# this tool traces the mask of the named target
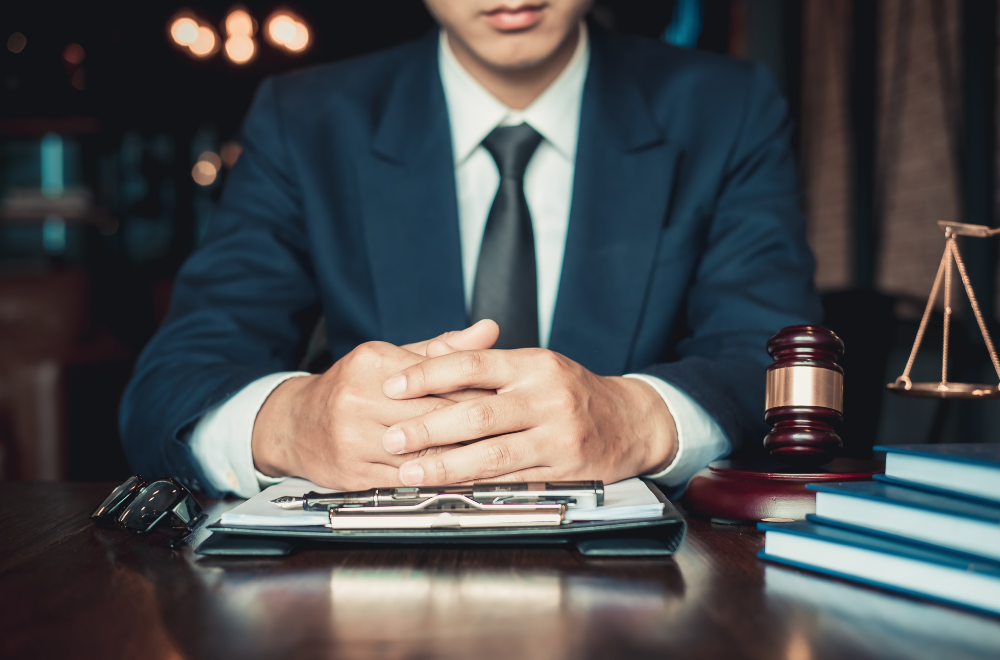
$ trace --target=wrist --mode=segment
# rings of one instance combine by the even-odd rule
[[[670,410],[657,390],[649,384],[641,380],[615,377],[627,392],[630,404],[627,408],[631,422],[624,427],[629,429],[634,442],[638,444],[638,468],[635,474],[654,474],[662,471],[670,465],[676,457],[678,449],[678,437],[676,424]]]
[[[276,387],[264,402],[255,419],[251,441],[251,451],[255,469],[266,476],[273,477],[293,476],[300,473],[295,462],[298,457],[293,445],[297,433],[294,425],[299,416],[295,412],[299,401],[318,376],[302,376],[287,380]]]

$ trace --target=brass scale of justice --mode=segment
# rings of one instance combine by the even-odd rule
[[[1000,235],[1000,228],[993,229],[986,226],[939,221],[938,225],[945,231],[946,242],[944,251],[911,352],[902,375],[886,387],[903,396],[927,398],[960,399],[987,399],[1000,398],[1000,385],[957,383],[949,382],[947,376],[949,352],[949,339],[951,316],[952,275],[954,266],[956,266],[1000,383],[1000,361],[986,326],[957,244],[957,236],[987,238]],[[935,303],[943,281],[944,287],[944,309],[941,381],[937,383],[931,382],[911,382],[910,373],[921,345]]]

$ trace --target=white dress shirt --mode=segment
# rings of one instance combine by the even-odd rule
[[[525,170],[524,191],[532,222],[536,254],[540,345],[547,348],[559,285],[570,214],[581,105],[590,56],[587,29],[581,24],[580,38],[572,58],[558,78],[525,110],[510,109],[484,89],[457,61],[442,30],[439,48],[439,68],[449,115],[454,157],[466,308],[471,308],[471,299],[482,238],[492,202],[499,187],[500,173],[491,155],[480,143],[495,127],[529,123],[543,138]],[[250,446],[254,421],[267,396],[281,383],[305,372],[281,372],[258,379],[226,401],[207,412],[197,424],[190,438],[191,449],[214,487],[246,498],[278,480],[255,471]],[[630,373],[626,377],[642,380],[656,389],[673,415],[678,435],[678,452],[668,468],[648,477],[669,488],[682,487],[695,472],[728,453],[731,445],[714,419],[685,393],[656,377]]]

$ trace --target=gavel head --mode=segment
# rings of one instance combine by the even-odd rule
[[[842,423],[843,370],[838,363],[844,352],[844,345],[840,338],[830,330],[817,326],[802,325],[783,328],[767,342],[767,351],[774,361],[767,369],[765,420],[774,427],[764,440],[764,445],[772,457],[790,465],[815,466],[824,464],[836,457],[844,445],[834,429]]]

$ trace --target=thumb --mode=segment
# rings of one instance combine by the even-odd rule
[[[436,339],[429,342],[425,350],[426,357],[431,358],[438,357],[456,352],[456,349],[450,344],[440,339]]]

